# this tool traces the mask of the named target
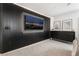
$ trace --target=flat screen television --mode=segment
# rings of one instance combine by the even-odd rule
[[[23,20],[23,32],[37,32],[44,31],[44,18],[37,16],[25,13],[23,13],[23,18],[22,16]]]

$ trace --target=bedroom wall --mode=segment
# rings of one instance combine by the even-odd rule
[[[58,15],[59,16],[54,16],[54,21],[57,20],[62,20],[60,21],[68,19],[72,19],[72,27],[74,32],[75,30],[76,35],[75,35],[78,39],[79,37],[78,38],[79,34],[78,36],[79,32],[79,27],[78,29],[79,25],[78,26],[79,22],[78,19],[79,21],[79,11],[73,11],[66,13]],[[51,19],[52,19],[52,18],[51,17]],[[53,25],[53,24],[52,23],[52,25]]]
[[[31,13],[38,16],[39,16],[39,14],[32,12],[28,10],[22,8],[13,4],[3,4],[3,7],[0,9],[3,9],[3,14],[2,15],[3,17],[1,22],[2,24],[2,31],[3,29],[2,36],[2,40],[1,38],[2,42],[1,45],[3,42],[2,48],[0,48],[2,51],[3,52],[11,51],[11,50],[19,48],[25,46],[38,42],[49,38],[49,33],[50,27],[49,23],[50,25],[50,19],[47,17],[43,16],[41,16],[45,18],[45,31],[41,32],[27,33],[23,33],[22,30],[22,26],[21,28],[22,23],[21,25],[22,21],[21,23],[22,19],[21,16],[22,18],[22,13],[24,12],[28,13],[27,12],[29,13],[29,11],[31,15]],[[5,28],[8,27],[8,29]]]

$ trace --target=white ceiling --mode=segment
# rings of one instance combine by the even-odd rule
[[[52,15],[52,17],[58,15],[65,13],[72,12],[70,11],[75,11],[79,10],[79,4],[77,3],[15,3],[18,5],[28,9],[39,13],[44,15],[49,16],[51,17]]]

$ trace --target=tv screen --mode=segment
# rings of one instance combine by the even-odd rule
[[[43,18],[35,16],[29,15],[24,15],[24,30],[43,30],[44,20]]]

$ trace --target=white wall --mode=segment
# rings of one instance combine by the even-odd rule
[[[71,12],[60,15],[54,17],[54,20],[59,20],[63,21],[61,20],[72,19],[73,20],[72,23],[72,27],[73,29],[76,33],[76,37],[78,37],[78,34],[79,30],[78,25],[79,15],[79,11],[73,11],[75,12]],[[53,24],[52,23],[52,25],[53,25]]]
[[[50,17],[50,29],[52,32],[54,20],[54,17]]]

